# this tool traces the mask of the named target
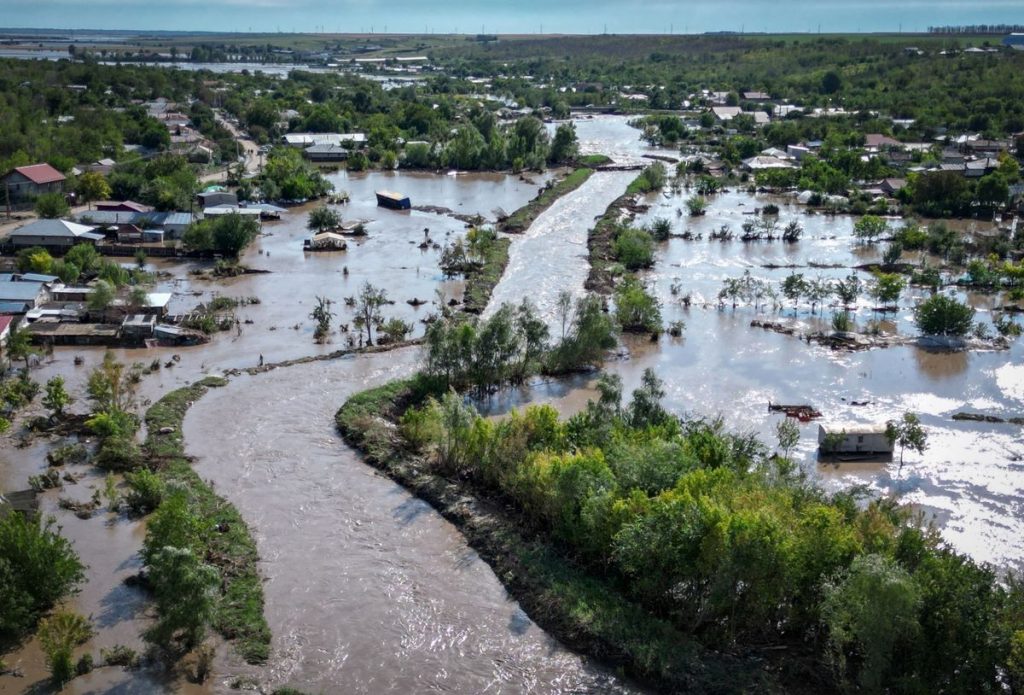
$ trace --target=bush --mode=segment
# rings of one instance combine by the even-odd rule
[[[686,199],[686,205],[690,215],[695,217],[704,215],[708,206],[708,202],[706,198],[700,195],[696,195]]]
[[[109,649],[101,649],[100,654],[104,664],[108,666],[120,666],[126,669],[133,669],[138,667],[140,662],[139,656],[135,650],[123,645],[118,644]]]
[[[13,513],[0,519],[0,638],[7,639],[18,637],[33,626],[41,613],[53,606],[57,601],[72,592],[84,579],[84,567],[68,541],[48,522],[42,524],[37,520],[26,520],[21,514]]]
[[[92,629],[87,619],[77,614],[60,611],[43,620],[39,625],[38,637],[46,657],[47,665],[51,672],[51,678],[56,685],[61,686],[71,680],[76,674],[73,658],[73,649],[91,637]]]
[[[88,458],[88,451],[84,445],[78,443],[63,445],[52,450],[47,455],[47,461],[50,466],[60,466],[71,463],[84,463]]]
[[[634,271],[652,266],[654,261],[654,245],[650,234],[643,230],[632,228],[627,228],[620,231],[614,243],[614,251],[616,259],[620,262],[629,270]]]
[[[941,294],[935,294],[915,307],[914,312],[915,323],[921,332],[926,335],[963,337],[972,331],[975,312],[974,309],[954,299]]]
[[[662,242],[667,241],[670,237],[672,228],[671,223],[667,218],[657,218],[652,223],[647,231],[653,240],[657,242]]]
[[[71,211],[62,193],[47,193],[39,196],[35,202],[35,209],[36,213],[40,218],[49,219],[54,219],[64,217]]]
[[[133,473],[129,472],[125,476],[125,481],[130,489],[124,497],[125,502],[132,511],[138,514],[144,514],[154,510],[160,505],[166,490],[166,486],[158,476],[144,467]]]
[[[95,464],[102,469],[110,471],[127,471],[137,469],[142,464],[142,453],[136,442],[130,436],[114,435],[106,438],[101,445],[95,459]]]

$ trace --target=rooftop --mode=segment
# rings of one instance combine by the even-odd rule
[[[38,185],[63,181],[67,178],[59,171],[47,163],[38,164],[20,167],[16,167],[13,171],[18,173]]]

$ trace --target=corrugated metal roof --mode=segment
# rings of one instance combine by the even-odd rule
[[[0,283],[0,302],[24,302],[29,301],[34,302],[39,296],[43,289],[42,283],[34,282],[10,282],[6,283]]]
[[[78,238],[94,231],[94,227],[58,219],[40,219],[26,225],[10,233],[10,238],[14,239],[20,236],[53,237],[58,238]]]
[[[29,166],[17,167],[13,170],[38,185],[63,181],[67,178],[58,170],[48,164],[43,163]]]
[[[60,279],[56,276],[33,273],[27,273],[20,276],[20,280],[24,281],[46,283],[52,283]]]

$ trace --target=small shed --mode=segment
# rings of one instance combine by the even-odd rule
[[[827,423],[819,425],[818,439],[820,451],[825,454],[855,454],[867,456],[880,455],[889,455],[893,453],[894,445],[886,435],[886,424],[844,423]]]

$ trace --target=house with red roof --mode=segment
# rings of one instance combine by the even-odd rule
[[[0,201],[9,200],[12,205],[30,202],[40,195],[48,193],[63,193],[66,182],[66,178],[61,172],[50,165],[44,163],[15,168],[0,177]]]

